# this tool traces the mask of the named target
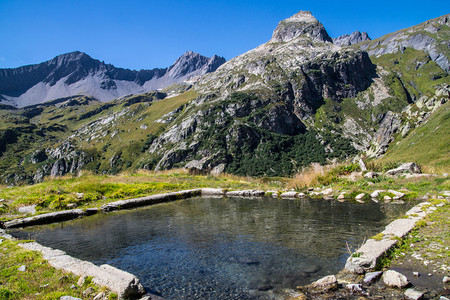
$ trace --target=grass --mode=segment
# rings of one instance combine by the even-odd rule
[[[448,229],[450,226],[450,203],[440,200],[434,200],[433,202],[440,205],[437,210],[430,214],[422,220],[416,223],[415,228],[393,248],[378,262],[377,269],[381,270],[399,262],[400,261],[406,259],[408,260],[412,254],[418,254],[422,257],[433,257],[433,263],[437,264],[433,268],[438,268],[442,265],[450,266],[450,232]]]
[[[0,299],[4,300],[15,299],[58,299],[62,296],[70,295],[71,296],[84,299],[83,292],[90,287],[94,289],[94,296],[101,292],[109,294],[106,288],[94,285],[90,280],[86,280],[85,284],[79,287],[71,288],[72,286],[77,284],[78,279],[75,275],[56,270],[49,265],[47,261],[43,259],[39,253],[26,250],[17,245],[21,241],[3,240],[0,244]],[[24,272],[18,270],[23,264],[26,268]]]
[[[395,143],[388,149],[385,156],[380,161],[381,163],[406,162],[413,161],[424,166],[422,172],[439,173],[449,172],[450,158],[450,128],[450,103],[448,102],[441,107],[429,118],[427,122],[409,133],[409,135]]]
[[[174,170],[157,172],[141,170],[135,173],[124,173],[117,175],[95,175],[86,171],[81,177],[66,176],[61,178],[48,179],[38,184],[13,187],[0,187],[0,199],[4,199],[0,208],[0,220],[6,220],[18,217],[17,210],[20,206],[37,205],[36,210],[40,213],[65,209],[72,207],[84,208],[98,206],[111,201],[188,189],[208,187],[232,190],[237,189],[280,189],[283,185],[279,178],[270,179],[270,178],[257,179],[226,174],[216,176],[206,175],[193,175],[183,168]]]

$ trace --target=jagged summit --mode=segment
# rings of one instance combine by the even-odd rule
[[[95,59],[80,51],[76,51],[59,55],[48,61],[38,64],[9,69],[0,69],[0,103],[21,107],[41,103],[59,98],[77,95],[85,95],[94,97],[102,101],[109,101],[122,96],[132,94],[139,94],[164,88],[172,84],[181,82],[214,71],[226,61],[223,57],[215,56],[209,58],[193,52],[187,52],[182,56],[170,67],[162,69],[158,68],[147,70],[134,70],[119,68]]]
[[[349,35],[345,34],[336,38],[333,38],[333,43],[337,45],[346,46],[348,46],[356,44],[365,41],[371,40],[371,39],[366,32],[355,31]]]
[[[325,42],[332,42],[332,40],[329,36],[324,27],[309,11],[301,11],[296,14],[280,22],[274,31],[272,37],[271,42],[287,42],[293,39],[303,35],[318,41]]]

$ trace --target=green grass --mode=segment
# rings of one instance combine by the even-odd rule
[[[450,160],[450,103],[448,102],[430,116],[426,123],[413,130],[403,139],[399,138],[394,142],[380,161],[381,163],[408,162],[412,161],[424,166],[424,172],[440,173],[449,172]]]
[[[67,295],[80,298],[85,298],[82,293],[89,287],[94,288],[94,296],[101,292],[109,293],[106,288],[97,286],[87,280],[84,285],[71,290],[71,286],[77,283],[78,279],[75,275],[56,270],[49,265],[47,261],[43,259],[40,253],[26,250],[17,245],[20,241],[3,240],[0,244],[0,299],[4,300],[15,299],[45,299],[52,300]],[[26,265],[26,269],[23,273],[17,269],[22,265]]]
[[[255,179],[224,174],[216,176],[206,175],[191,175],[185,170],[173,170],[162,172],[142,171],[117,175],[95,175],[87,172],[79,177],[72,177],[68,176],[61,178],[49,179],[39,184],[0,188],[0,199],[5,199],[0,209],[0,220],[6,220],[18,217],[17,210],[20,206],[35,205],[38,213],[42,213],[66,209],[74,205],[79,208],[98,206],[113,201],[187,189],[210,187],[230,190],[247,189],[267,189],[282,188],[286,179],[274,178]]]

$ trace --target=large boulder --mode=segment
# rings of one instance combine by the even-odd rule
[[[405,173],[420,174],[421,172],[420,168],[416,163],[412,162],[408,163],[405,163],[394,169],[389,170],[385,173],[388,175],[395,175]]]
[[[401,288],[406,287],[409,283],[407,277],[400,273],[392,270],[385,271],[382,277],[383,281],[387,286],[392,287]]]

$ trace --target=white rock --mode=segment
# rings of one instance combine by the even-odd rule
[[[407,277],[400,273],[392,270],[385,271],[382,277],[383,281],[387,286],[392,287],[402,288],[408,285],[409,283]]]
[[[446,276],[444,276],[442,282],[445,284],[450,283],[450,277]]]
[[[375,272],[370,272],[365,274],[363,281],[363,283],[368,284],[369,284],[376,280],[380,277],[383,272],[381,271],[377,271]]]
[[[292,192],[293,191],[289,192],[286,192],[281,194],[281,198],[296,198],[298,193],[296,192]]]
[[[309,285],[315,289],[323,291],[327,291],[332,289],[337,288],[338,283],[336,277],[333,275],[328,275],[330,276],[326,276],[312,283],[313,284]]]
[[[93,299],[94,300],[100,300],[104,298],[105,296],[105,294],[104,293],[100,293],[96,295]]]
[[[421,292],[416,290],[412,288],[410,288],[406,290],[404,294],[405,295],[407,299],[414,300],[418,300],[422,298],[424,294],[424,292]]]
[[[421,276],[420,275],[420,273],[418,272],[413,272],[413,275],[417,277]]]
[[[297,197],[302,198],[306,197],[306,194],[301,192],[299,193],[298,193]]]
[[[369,197],[374,198],[378,198],[379,196],[379,191],[375,191],[369,195],[371,196]]]
[[[356,292],[356,293],[358,292],[362,292],[362,285],[360,284],[347,284],[346,287],[346,289],[353,293]]]
[[[84,285],[85,284],[86,276],[80,276],[80,277],[77,282],[77,286],[81,286],[80,287]]]
[[[323,196],[324,195],[329,195],[333,193],[334,192],[332,188],[329,188],[322,191]]]
[[[391,201],[393,199],[389,196],[384,196],[383,200],[387,202]]]
[[[388,192],[392,194],[396,197],[397,197],[401,198],[405,196],[405,194],[394,190],[388,190]]]
[[[70,296],[63,296],[58,299],[62,300],[82,300],[82,299]]]
[[[355,198],[357,200],[362,200],[364,198],[365,194],[366,193],[360,193],[362,194],[358,194]]]
[[[344,200],[346,198],[346,194],[344,193],[340,194],[337,198],[339,200]]]
[[[24,265],[20,266],[18,269],[18,271],[23,272],[27,271],[26,270],[26,266]]]

